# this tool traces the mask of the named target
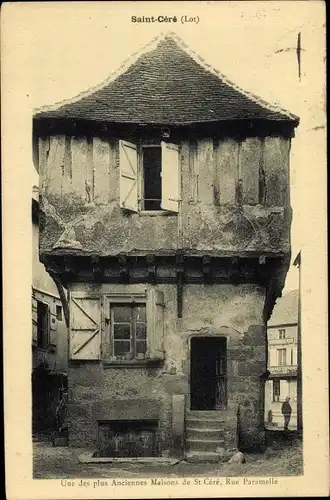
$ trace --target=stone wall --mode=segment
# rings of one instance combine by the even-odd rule
[[[164,292],[165,302],[164,319],[165,331],[165,361],[160,367],[117,367],[98,362],[71,362],[69,368],[69,384],[70,446],[97,446],[97,420],[119,419],[128,414],[136,419],[150,418],[159,419],[163,454],[173,454],[172,429],[172,404],[173,396],[184,395],[187,409],[190,402],[190,337],[195,336],[221,336],[227,338],[228,408],[227,443],[230,448],[236,440],[236,417],[238,410],[240,417],[240,436],[243,447],[248,443],[259,446],[263,444],[263,399],[260,377],[266,370],[266,334],[262,318],[265,290],[258,285],[188,285],[184,287],[183,318],[177,318],[176,289],[175,285],[158,285],[156,288]],[[100,293],[114,293],[119,286],[113,285],[99,285]],[[136,293],[138,289],[144,290],[145,285],[126,285],[127,292]],[[71,286],[71,290],[79,290],[87,287],[77,284]],[[125,285],[120,285],[121,292]],[[92,291],[96,291],[95,284]]]

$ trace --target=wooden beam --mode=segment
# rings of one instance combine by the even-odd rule
[[[103,271],[100,258],[97,256],[92,256],[91,260],[93,273],[93,277],[97,279],[100,279],[103,275]]]
[[[202,257],[202,261],[203,273],[205,283],[212,283],[213,280],[212,265],[211,257],[207,255],[205,255]]]
[[[63,260],[64,272],[66,274],[70,275],[74,275],[75,273],[75,261],[72,256],[65,255]]]
[[[231,280],[233,284],[238,284],[240,280],[239,260],[237,257],[233,257],[232,259],[231,257],[231,265],[230,274]]]
[[[146,257],[147,262],[148,274],[148,280],[149,282],[154,284],[156,281],[156,262],[155,255],[151,254],[148,254]]]
[[[118,260],[120,268],[119,273],[120,278],[120,282],[125,283],[127,283],[129,280],[129,270],[127,262],[127,258],[126,254],[121,254],[120,256],[119,254]]]
[[[178,253],[177,255],[176,253],[176,266],[177,288],[177,314],[178,318],[182,318],[183,312],[183,288],[184,266],[184,257],[182,253]]]

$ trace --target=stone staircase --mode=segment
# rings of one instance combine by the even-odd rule
[[[203,411],[191,410],[186,412],[186,422],[185,457],[188,462],[218,462],[224,454],[225,448],[224,430],[225,418],[222,411]]]

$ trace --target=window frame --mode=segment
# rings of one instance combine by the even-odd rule
[[[50,340],[51,318],[51,311],[50,306],[48,303],[38,299],[36,299],[37,303],[37,325],[36,348],[39,350],[43,350],[45,351],[49,349],[50,345]],[[39,318],[39,305],[45,307],[46,314],[46,319],[43,320],[46,326],[46,332],[42,332],[41,337],[39,334],[39,329],[41,318]],[[43,339],[41,343],[39,342],[40,338]]]
[[[284,329],[279,329],[279,339],[282,340],[286,339],[286,330]]]
[[[287,366],[287,349],[285,348],[281,349],[277,349],[278,355],[278,366]],[[283,362],[284,361],[286,362]]]
[[[146,302],[136,301],[113,302],[109,305],[110,309],[109,313],[110,319],[110,356],[118,361],[122,359],[122,357],[136,360],[141,359],[145,359],[147,350],[147,311]],[[143,323],[145,326],[145,338],[143,341],[145,344],[145,350],[144,355],[139,357],[139,353],[137,351],[137,343],[142,341],[138,340],[136,331],[137,323]],[[130,339],[121,338],[117,339],[115,337],[115,324],[126,324],[130,323]],[[131,308],[129,321],[115,321],[115,314],[114,307],[124,307]],[[122,356],[115,355],[115,342],[130,342],[130,351]],[[136,308],[142,306],[145,308],[145,321],[136,322]]]
[[[125,359],[114,356],[114,346],[112,318],[111,309],[117,305],[144,305],[146,308],[146,325],[148,324],[147,307],[147,300],[145,291],[140,293],[131,293],[105,294],[104,297],[102,310],[104,317],[104,336],[103,343],[105,343],[107,347],[107,356],[102,355],[103,364],[108,365],[114,364],[117,365],[122,365],[136,363],[143,363],[147,362],[146,355],[144,359],[133,358],[131,359]],[[148,340],[146,336],[147,348],[148,350]]]
[[[280,379],[274,379],[273,382],[273,402],[280,402],[281,392],[280,390],[281,386]]]
[[[136,209],[125,207],[120,199],[120,207],[125,210],[141,215],[154,216],[162,215],[163,216],[178,216],[182,199],[182,179],[181,148],[180,143],[176,142],[170,142],[158,139],[130,139],[129,142],[125,139],[119,139],[119,164],[121,169],[121,148],[124,147],[134,146],[136,150],[136,182],[137,196]],[[160,208],[155,210],[149,209],[144,209],[145,198],[144,187],[144,181],[145,177],[143,159],[143,148],[160,148],[161,152],[161,170],[160,175],[161,191]],[[162,204],[167,200],[166,195],[163,191],[163,175],[164,171],[163,158],[163,144],[174,145],[177,149],[177,171],[178,177],[177,181],[179,194],[174,198],[177,198],[177,209],[170,209],[162,208]],[[122,176],[126,177],[127,173],[123,175],[124,171],[121,170],[120,179],[120,184],[122,181]]]
[[[139,213],[151,214],[155,213],[159,215],[164,213],[166,214],[169,212],[160,208],[156,210],[148,210],[144,209],[145,198],[144,195],[144,181],[145,177],[144,166],[143,150],[146,148],[159,148],[162,155],[161,141],[153,141],[150,143],[144,141],[140,141],[137,145],[138,165],[138,173],[137,171],[138,179],[137,178],[138,186],[138,209]],[[162,156],[161,157],[160,182],[162,182]],[[160,202],[161,206],[162,199],[161,197]]]
[[[56,304],[55,312],[56,316],[56,320],[59,322],[63,322],[63,308],[61,304]]]
[[[160,367],[164,362],[165,357],[164,344],[164,320],[163,313],[165,306],[163,291],[148,287],[139,291],[130,291],[106,292],[101,294],[101,327],[102,333],[100,350],[102,363],[105,368],[110,368],[114,366],[120,368],[126,368],[144,366]],[[112,305],[133,303],[146,305],[146,351],[144,359],[118,359],[112,356],[111,320],[110,313]]]

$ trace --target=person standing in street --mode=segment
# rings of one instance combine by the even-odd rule
[[[281,410],[284,418],[284,430],[287,431],[290,422],[292,410],[290,403],[290,397],[286,397],[285,401],[283,402]]]

